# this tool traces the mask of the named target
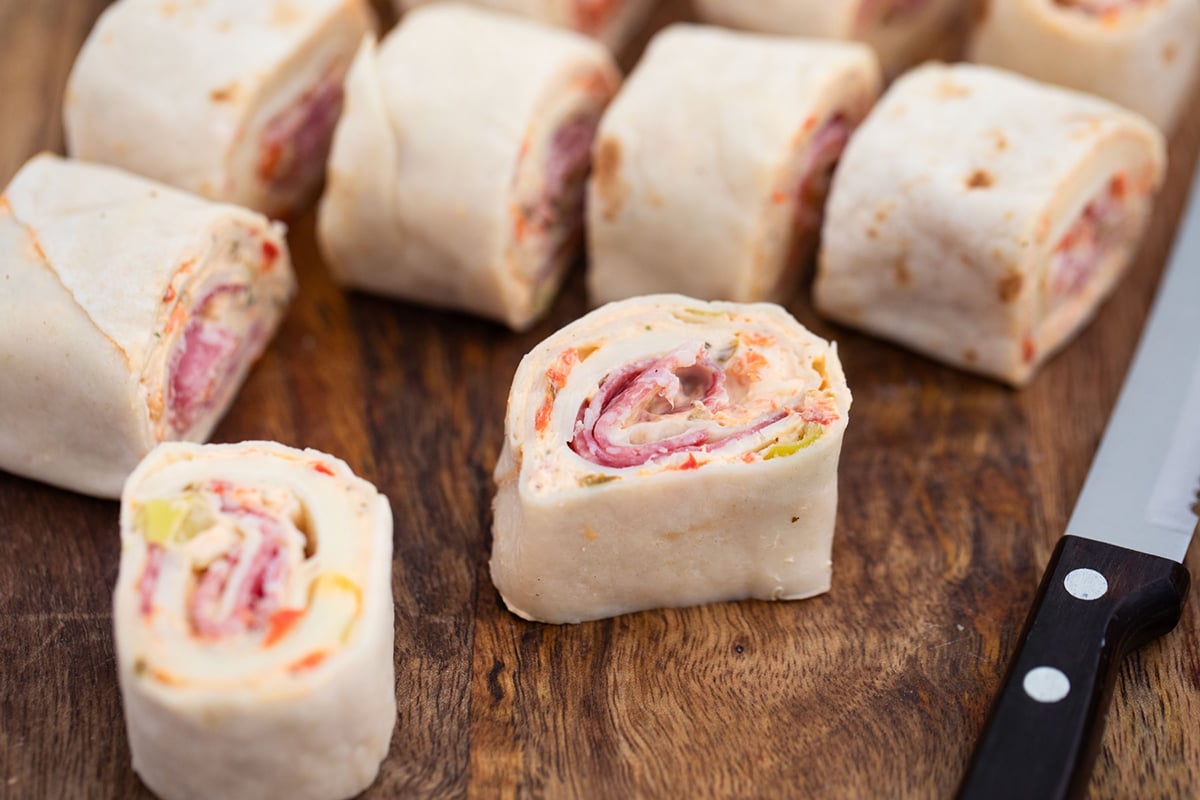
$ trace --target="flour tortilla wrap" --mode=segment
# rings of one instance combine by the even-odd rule
[[[245,376],[270,339],[295,288],[283,227],[245,209],[210,202],[110,168],[41,155],[26,163],[0,198],[0,271],[5,291],[0,292],[0,469],[89,494],[116,498],[128,473],[160,440],[204,440],[230,405]]]
[[[68,152],[78,158],[111,164],[201,195],[281,216],[300,210],[320,183],[332,131],[342,105],[342,82],[354,52],[375,21],[365,0],[118,0],[102,14],[79,55],[68,82],[63,114]]]
[[[1113,290],[1132,259],[1166,163],[1163,136],[1148,121],[1107,102],[986,67],[929,65],[906,75],[891,88],[847,147],[830,196],[814,293],[817,310],[835,319],[892,340],[945,362],[1017,385],[1028,382],[1039,365],[1089,320],[1099,303]]]
[[[571,29],[597,39],[615,52],[622,50],[638,32],[660,0],[464,0],[472,5],[521,16],[541,22]],[[444,0],[393,0],[397,10],[404,11]]]
[[[620,79],[608,51],[585,37],[505,15],[458,5],[434,5],[411,12],[380,46],[365,42],[347,80],[347,110],[337,129],[318,225],[319,240],[335,277],[346,286],[489,317],[519,330],[541,316],[554,296],[582,238],[583,189],[595,125]]]
[[[1129,0],[1006,0],[989,4],[976,27],[970,51],[971,60],[1012,70],[1032,78],[1099,95],[1140,113],[1169,133],[1190,98],[1200,56],[1200,4],[1193,0],[1159,0],[1152,2]]]
[[[604,116],[598,132],[588,198],[589,294],[594,304],[657,292],[678,292],[699,298],[739,301],[785,301],[794,289],[802,266],[815,247],[829,177],[850,134],[878,97],[880,82],[878,63],[868,48],[855,44],[779,38],[678,24],[657,35],[623,89]]]
[[[963,8],[962,0],[694,0],[696,11],[702,21],[746,30],[775,34],[860,41],[870,45],[876,52],[886,72],[892,73],[928,55],[948,33],[956,16]]]
[[[577,622],[646,609],[750,598],[773,600],[806,598],[829,590],[837,494],[837,466],[851,399],[835,348],[806,330],[778,305],[708,303],[677,295],[657,295],[617,302],[594,311],[547,338],[520,362],[509,397],[503,449],[497,465],[491,576],[510,610],[525,618],[555,623]]]
[[[268,441],[231,445],[164,444],[154,450],[131,475],[122,495],[120,570],[114,594],[114,625],[119,678],[134,769],[161,798],[287,798],[321,800],[352,797],[371,784],[387,751],[396,718],[393,658],[393,600],[391,588],[392,517],[388,501],[340,460],[314,450],[297,450]]]

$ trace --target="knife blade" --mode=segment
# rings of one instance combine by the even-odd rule
[[[1072,515],[1045,572],[1004,682],[991,710],[958,793],[960,800],[1077,797],[1086,791],[1114,682],[1126,654],[1173,629],[1179,620],[1190,579],[1182,563],[1197,529],[1200,504],[1200,174],[1197,170],[1190,192],[1190,201],[1138,349]]]

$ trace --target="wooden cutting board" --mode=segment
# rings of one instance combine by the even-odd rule
[[[302,289],[278,336],[213,438],[218,441],[270,439],[337,453],[390,497],[396,518],[394,575],[399,724],[371,797],[948,797],[957,784],[1056,537],[1068,517],[1132,353],[1178,219],[1200,142],[1199,102],[1172,141],[1172,170],[1137,264],[1094,322],[1021,393],[957,372],[818,319],[804,296],[789,306],[802,322],[838,342],[856,400],[843,453],[833,591],[814,600],[776,604],[752,602],[650,612],[566,628],[530,624],[507,613],[487,577],[492,470],[500,446],[505,398],[517,361],[534,344],[587,309],[578,269],[548,318],[527,334],[515,335],[487,322],[341,291],[332,284],[314,249],[312,214],[293,225],[291,242]],[[110,604],[118,563],[117,506],[0,473],[0,796],[8,798],[119,798],[147,796],[130,766],[114,666]],[[1121,671],[1091,792],[1094,798],[1200,797],[1200,617],[1192,601],[1175,633],[1135,654]],[[39,149],[63,150],[59,108],[68,70],[103,0],[0,0],[0,184]],[[664,5],[655,24],[686,17],[685,2]]]

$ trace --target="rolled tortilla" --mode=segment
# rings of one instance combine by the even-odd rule
[[[989,3],[975,30],[970,50],[971,60],[1012,70],[1036,79],[1099,95],[1140,113],[1169,133],[1189,99],[1200,59],[1200,3],[1191,0],[1006,0]]]
[[[890,74],[929,55],[949,33],[956,17],[965,7],[961,0],[752,0],[693,0],[696,11],[702,21],[752,31],[774,34],[859,41],[869,45],[875,50],[886,72]]]
[[[679,292],[699,298],[739,301],[786,301],[816,243],[829,178],[849,136],[879,95],[880,71],[872,52],[862,45],[777,38],[678,24],[659,34],[600,123],[588,191],[589,295],[595,303],[660,292]]]
[[[375,22],[366,0],[170,0],[118,0],[103,13],[78,56],[67,86],[63,115],[68,152],[78,158],[114,165],[213,199],[227,201],[279,217],[299,210],[311,197],[322,179],[330,138],[342,106],[342,82],[356,48]]]
[[[522,359],[508,401],[503,449],[497,465],[491,576],[510,610],[524,618],[555,623],[579,622],[641,610],[749,598],[772,600],[806,598],[829,590],[837,492],[837,467],[851,399],[835,347],[814,336],[777,305],[706,303],[675,294],[625,300],[599,308],[551,336]]]
[[[597,39],[615,52],[621,51],[636,35],[660,0],[459,0],[477,6],[522,16],[542,22],[574,30]],[[398,11],[404,11],[444,0],[393,0]]]
[[[321,800],[352,797],[371,784],[387,751],[396,718],[393,658],[393,603],[391,587],[392,517],[388,500],[340,460],[313,450],[297,450],[266,441],[231,445],[162,444],[131,475],[122,496],[120,570],[114,594],[114,623],[118,673],[134,770],[161,798],[287,798]]]
[[[594,128],[620,80],[608,51],[584,37],[504,15],[457,5],[434,5],[411,12],[378,48],[369,41],[360,51],[347,82],[347,110],[337,129],[318,225],[319,240],[336,279],[348,286],[489,317],[520,330],[543,313],[555,294],[581,240],[583,191]]]
[[[1163,137],[1147,120],[1104,101],[986,67],[929,65],[906,75],[891,88],[848,146],[830,196],[815,287],[816,309],[834,319],[893,340],[945,362],[1017,385],[1027,382],[1041,363],[1090,319],[1100,301],[1112,291],[1132,259],[1166,164]]]
[[[110,168],[41,155],[26,163],[0,198],[0,267],[4,288],[0,299],[0,468],[70,489],[115,498],[129,472],[160,440],[205,440],[275,331],[295,287],[283,227],[245,209],[210,202]]]

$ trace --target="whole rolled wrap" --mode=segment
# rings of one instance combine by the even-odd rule
[[[41,155],[26,163],[0,197],[0,372],[0,469],[89,494],[116,498],[129,471],[161,440],[205,440],[233,400],[251,366],[263,352],[296,288],[282,226],[244,208],[210,202],[110,168]]]
[[[772,600],[806,598],[829,590],[837,494],[837,467],[851,400],[835,347],[810,333],[778,305],[708,303],[677,295],[656,295],[613,303],[594,311],[547,338],[520,362],[509,397],[503,449],[497,465],[491,576],[509,609],[524,618],[555,623],[579,622],[641,610],[749,598]]]
[[[989,3],[976,26],[969,52],[971,60],[1012,70],[1033,78],[1101,96],[1140,113],[1169,133],[1190,97],[1200,59],[1200,3],[1191,0],[1006,0]]]
[[[658,34],[600,123],[588,191],[588,294],[596,304],[643,294],[677,292],[709,300],[785,301],[796,286],[802,267],[815,247],[830,176],[848,138],[880,93],[879,65],[869,49],[857,44],[779,38],[678,24]]]
[[[614,51],[622,50],[637,33],[660,0],[460,0],[477,6],[522,16],[531,19],[574,30],[597,39]],[[405,11],[442,0],[392,0],[398,11]]]
[[[366,42],[356,59],[347,82],[347,110],[337,129],[318,225],[319,240],[335,278],[347,286],[489,317],[518,330],[539,318],[553,298],[581,240],[583,192],[594,128],[620,80],[611,57],[602,46],[584,37],[510,16],[457,5],[432,5],[409,13],[380,46]]]
[[[1019,386],[1027,382],[1041,364],[1091,318],[1099,303],[1113,290],[1131,262],[1165,167],[1165,145],[1161,133],[1143,118],[1097,98],[1046,85],[989,67],[928,65],[906,75],[891,87],[848,146],[831,190],[814,293],[817,310],[838,321],[887,338],[945,362]]]
[[[695,10],[702,21],[762,33],[859,41],[871,46],[877,54],[886,72],[891,74],[937,50],[940,41],[946,38],[956,16],[966,5],[959,0],[694,0]]]
[[[327,800],[352,797],[371,784],[388,749],[396,717],[393,657],[393,602],[391,586],[392,516],[388,500],[340,460],[315,450],[299,450],[268,441],[224,445],[162,444],[132,472],[122,495],[120,569],[114,594],[114,623],[118,673],[134,769],[150,789],[164,799],[281,797]]]
[[[64,125],[68,153],[78,158],[114,165],[201,195],[281,216],[298,211],[313,195],[322,178],[332,132],[342,106],[342,81],[359,43],[376,24],[366,0],[170,0],[118,0],[102,14],[80,53],[69,78],[64,105]]]

